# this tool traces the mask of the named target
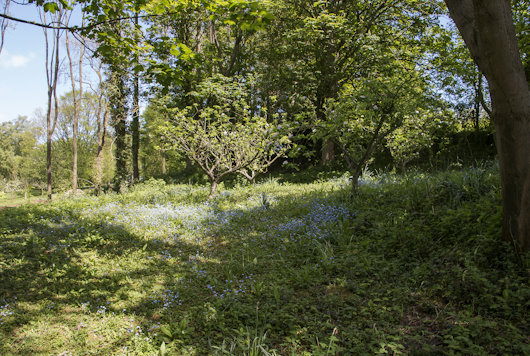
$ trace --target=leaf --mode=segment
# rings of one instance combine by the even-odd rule
[[[54,13],[59,10],[59,8],[57,4],[52,2],[47,2],[49,3],[45,3],[43,7],[44,11],[47,12]]]
[[[162,342],[161,347],[160,345],[159,355],[162,356],[166,355],[167,351],[166,349],[166,345],[165,342]]]
[[[168,326],[164,325],[162,327],[161,325],[160,331],[166,335],[170,338],[172,338],[172,334],[170,328]]]

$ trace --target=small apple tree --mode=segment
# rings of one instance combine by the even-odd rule
[[[209,198],[214,198],[217,187],[224,177],[232,173],[240,173],[252,181],[259,172],[265,170],[288,149],[290,143],[287,134],[281,126],[264,118],[264,111],[250,105],[251,99],[248,88],[251,78],[234,77],[230,78],[218,74],[202,81],[194,92],[188,94],[193,104],[182,108],[166,109],[169,116],[166,124],[161,127],[161,134],[166,137],[170,147],[182,153],[198,165],[207,176],[211,183]]]

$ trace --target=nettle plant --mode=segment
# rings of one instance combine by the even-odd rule
[[[182,153],[199,166],[211,181],[210,198],[214,197],[219,183],[229,174],[238,173],[253,181],[259,173],[264,172],[272,163],[285,154],[290,147],[289,127],[278,123],[278,116],[267,119],[265,110],[257,105],[252,106],[253,99],[250,89],[253,78],[236,76],[231,78],[216,75],[202,81],[189,96],[193,104],[182,108],[168,109],[169,119],[161,129],[168,142],[170,147]]]

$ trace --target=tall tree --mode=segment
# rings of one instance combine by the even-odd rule
[[[78,178],[78,164],[77,141],[79,120],[81,101],[83,97],[83,69],[84,47],[84,40],[81,38],[81,44],[79,48],[79,55],[77,63],[78,67],[78,80],[79,86],[76,85],[74,69],[74,60],[71,53],[71,37],[66,31],[66,50],[69,64],[69,68],[72,91],[74,110],[73,120],[72,150],[73,154],[72,171],[72,190],[74,195],[77,194]],[[71,13],[67,15],[67,24]],[[84,15],[83,17],[82,25],[84,25]]]
[[[131,128],[132,142],[131,146],[132,152],[133,183],[138,182],[140,178],[139,167],[139,157],[140,135],[140,125],[139,121],[140,117],[140,77],[138,72],[133,73],[133,91],[132,116]],[[140,30],[138,18],[138,12],[137,10],[134,19],[135,41],[139,46],[139,35],[138,33]],[[133,64],[139,65],[139,54],[135,52]]]
[[[101,192],[101,188],[103,176],[103,156],[106,140],[109,118],[109,108],[107,94],[107,89],[109,82],[106,83],[103,77],[103,64],[101,60],[91,57],[89,62],[92,69],[98,78],[95,86],[89,85],[96,98],[96,104],[94,109],[94,113],[96,118],[96,136],[97,144],[95,164],[95,186],[97,195]]]
[[[115,189],[120,192],[124,186],[128,184],[129,172],[128,166],[129,158],[128,130],[127,123],[127,115],[128,111],[127,104],[128,91],[126,77],[123,69],[115,65],[111,65],[108,75],[109,77],[107,86],[110,117],[115,136],[114,140],[115,148],[115,157],[116,167],[114,181]]]
[[[57,122],[58,112],[58,103],[57,92],[58,76],[60,68],[60,40],[65,30],[58,28],[51,29],[43,28],[45,43],[46,56],[45,60],[47,84],[48,93],[47,93],[46,130],[47,134],[46,143],[46,161],[47,191],[48,199],[52,200],[52,137]],[[63,18],[64,14],[63,10],[59,10],[50,15],[52,23],[60,24]],[[42,22],[47,24],[48,15],[45,11],[39,9]]]
[[[8,26],[8,20],[9,19],[1,17],[3,18],[0,18],[0,55],[1,53],[4,45],[5,33]],[[10,0],[5,0],[5,2],[3,6],[2,12],[4,15],[8,15],[9,13]]]
[[[328,100],[337,98],[344,83],[356,79],[365,78],[387,58],[399,56],[408,61],[417,62],[427,29],[436,21],[436,2],[372,0],[342,1],[322,1],[289,0],[273,2],[269,10],[275,14],[274,25],[264,36],[262,51],[266,68],[264,91],[279,97],[277,104],[284,111],[293,115],[300,115],[304,109],[304,119],[315,117],[319,122],[326,119],[325,105]],[[322,161],[326,161],[334,157],[333,137],[326,137],[323,142]],[[380,52],[375,56],[374,49]]]
[[[478,66],[488,81],[492,107],[492,120],[494,124],[500,169],[503,206],[503,238],[512,243],[518,252],[530,250],[530,95],[520,54],[512,14],[510,0],[445,0],[451,16]]]

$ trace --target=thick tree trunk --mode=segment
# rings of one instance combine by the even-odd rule
[[[489,85],[492,105],[492,118],[494,125],[499,160],[503,203],[503,238],[513,244],[517,252],[530,250],[530,95],[518,48],[509,0],[445,0],[451,15],[481,72],[485,75]]]
[[[503,210],[503,238],[513,244],[517,251],[530,251],[530,164],[529,160],[530,144],[530,127],[529,123],[530,115],[520,117],[514,116],[510,117],[496,114],[495,128],[502,186]]]
[[[118,68],[111,68],[112,88],[109,99],[110,109],[110,116],[115,135],[115,160],[116,168],[114,180],[114,189],[120,193],[122,187],[128,184],[129,171],[127,164],[129,160],[129,150],[127,136],[127,108],[125,104],[127,97],[127,89],[125,83],[125,77],[122,70]]]

